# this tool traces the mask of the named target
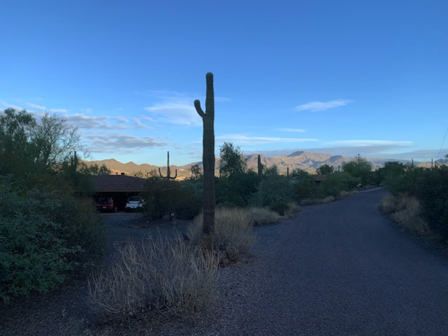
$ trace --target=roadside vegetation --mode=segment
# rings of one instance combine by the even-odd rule
[[[12,109],[6,109],[0,116],[0,301],[8,302],[17,297],[37,292],[46,292],[62,284],[75,276],[84,275],[101,260],[106,247],[105,230],[94,214],[93,204],[87,196],[93,191],[89,176],[104,170],[105,167],[88,167],[80,162],[76,153],[82,149],[77,129],[66,124],[64,120],[46,114],[38,118],[24,110],[19,112]]]
[[[220,162],[219,176],[215,176],[216,202],[214,237],[211,249],[204,249],[201,242],[203,231],[203,175],[200,165],[191,166],[191,178],[181,181],[155,174],[147,175],[147,189],[142,196],[145,201],[143,215],[154,221],[175,213],[175,219],[192,221],[188,231],[181,236],[167,238],[145,237],[141,242],[129,241],[119,246],[114,262],[98,267],[106,250],[106,232],[94,209],[90,196],[93,192],[90,175],[109,173],[106,167],[87,166],[77,157],[82,148],[77,130],[58,118],[46,115],[38,118],[24,111],[20,112],[9,109],[0,114],[0,297],[4,302],[36,292],[45,292],[61,286],[75,275],[88,276],[89,288],[87,296],[90,320],[95,325],[115,325],[136,321],[170,317],[188,319],[209,312],[215,301],[217,268],[244,262],[251,254],[251,249],[256,240],[254,227],[271,224],[292,216],[305,205],[327,203],[351,196],[362,186],[375,186],[383,181],[396,182],[386,171],[373,172],[369,163],[361,158],[338,169],[325,165],[318,168],[318,178],[302,170],[293,170],[286,176],[280,174],[277,167],[264,167],[259,160],[258,171],[248,169],[240,148],[226,142],[220,149]],[[423,218],[436,218],[445,204],[434,205],[430,200],[434,195],[423,186],[435,176],[425,176],[418,205],[414,205],[414,212]],[[407,205],[391,202],[391,209],[407,209]],[[444,234],[442,223],[447,214],[443,214],[440,224],[435,222],[440,234]],[[410,222],[399,211],[391,210],[403,222]],[[420,231],[434,230],[433,226],[421,226]]]
[[[411,233],[429,240],[446,244],[448,237],[448,167],[445,165],[436,166],[430,169],[416,167],[412,165],[406,165],[395,162],[389,162],[378,172],[384,177],[384,184],[391,193],[384,198],[381,203],[381,207],[386,213],[390,214],[392,219],[399,225]]]

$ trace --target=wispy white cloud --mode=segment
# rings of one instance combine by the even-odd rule
[[[3,106],[6,108],[12,108],[19,111],[23,110],[25,108],[12,104],[10,104],[6,102],[2,101],[1,104]]]
[[[155,121],[167,123],[171,124],[191,126],[197,126],[202,125],[202,120],[198,115],[192,103],[188,104],[183,102],[167,102],[163,103],[158,103],[144,109],[152,114]]]
[[[68,111],[68,110],[60,108],[58,109],[49,109],[49,112],[54,113],[67,113]]]
[[[302,129],[283,128],[279,128],[281,129],[277,129],[278,131],[285,132],[299,133],[303,133],[306,131]]]
[[[408,146],[412,145],[412,141],[399,141],[379,140],[343,140],[339,141],[333,141],[328,143],[339,145],[351,146],[356,147],[377,146]]]
[[[153,137],[138,137],[116,133],[108,135],[87,135],[86,137],[89,142],[88,148],[90,152],[101,153],[131,154],[137,150],[148,149],[156,147],[163,147],[169,144]]]
[[[256,144],[280,143],[295,143],[308,142],[312,142],[319,141],[316,139],[290,138],[272,137],[264,137],[250,136],[239,134],[227,134],[225,135],[217,136],[216,139],[217,141],[230,142],[237,144],[253,145]]]
[[[102,116],[98,117],[94,116],[90,116],[83,114],[75,114],[71,115],[65,115],[64,118],[69,124],[76,126],[81,129],[130,129],[135,128],[127,119],[119,117],[110,117]]]
[[[150,128],[149,127],[149,126],[146,125],[141,122],[138,118],[134,118],[134,123],[137,128],[146,129]]]
[[[202,121],[195,109],[193,103],[195,99],[199,99],[204,104],[205,100],[204,96],[175,91],[161,90],[148,90],[145,94],[155,98],[159,101],[144,109],[151,114],[150,116],[154,122],[165,123],[177,125],[192,126],[202,126]],[[230,98],[215,96],[215,102],[225,102],[230,100]]]
[[[27,103],[27,107],[28,106],[33,109],[35,109],[41,111],[45,111],[46,109],[46,107],[39,105],[31,103]]]
[[[334,100],[326,102],[321,102],[317,101],[311,102],[301,105],[296,106],[294,110],[301,111],[311,111],[313,112],[322,111],[338,107],[344,106],[352,102],[351,100]]]

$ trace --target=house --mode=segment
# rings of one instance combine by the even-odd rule
[[[100,175],[92,176],[92,179],[95,192],[95,197],[103,196],[112,197],[116,206],[121,210],[125,209],[126,203],[128,197],[138,195],[145,190],[146,179],[132,176],[128,176],[123,173],[120,175]]]

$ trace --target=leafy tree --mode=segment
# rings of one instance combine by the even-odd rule
[[[216,190],[217,202],[229,206],[235,206],[244,207],[248,205],[251,199],[253,194],[257,192],[258,182],[258,174],[251,170],[244,173],[236,173],[227,177],[223,177],[217,178]]]
[[[303,170],[299,169],[294,169],[291,174],[294,187],[294,196],[297,201],[310,197],[314,194],[316,189],[315,182],[314,178],[307,172]]]
[[[420,171],[420,175],[415,184],[414,188],[414,194],[419,200],[422,206],[423,214],[430,226],[437,232],[443,235],[444,239],[448,238],[448,166],[441,166],[435,169],[425,170]]]
[[[0,113],[0,174],[4,175],[13,173],[20,176],[36,173],[61,172],[64,163],[68,163],[76,150],[81,149],[80,141],[80,137],[76,127],[68,126],[64,120],[57,117],[46,114],[37,121],[32,114],[23,110],[18,112],[13,109],[7,109],[2,113]]]
[[[338,197],[341,191],[348,191],[354,188],[359,184],[361,180],[359,177],[355,177],[350,174],[346,172],[338,172],[333,174],[328,175],[327,177],[321,184],[318,191],[322,197],[331,196]]]
[[[219,172],[221,177],[227,177],[233,174],[240,174],[245,172],[247,168],[247,164],[239,147],[236,147],[231,143],[224,142],[224,143],[220,149],[220,154],[221,160]]]
[[[327,164],[323,164],[325,165],[321,165],[316,171],[318,175],[328,175],[334,173],[334,167]]]
[[[86,175],[110,175],[111,173],[110,169],[104,164],[101,165],[101,166],[95,163],[96,164],[86,165],[85,163],[81,163],[81,165],[80,172]],[[140,177],[144,177],[142,172],[139,172],[143,175]],[[137,173],[133,175],[136,176]]]
[[[371,175],[372,167],[371,163],[366,160],[366,159],[358,157],[355,161],[348,162],[343,164],[343,172],[350,174],[352,176],[360,179],[360,183],[365,184],[369,179]]]
[[[201,167],[197,164],[195,164],[190,167],[191,175],[192,173],[191,179],[197,180],[202,179],[203,175]]]
[[[273,165],[270,167],[263,167],[263,177],[268,179],[275,178],[279,176],[280,176],[279,171],[277,165]]]

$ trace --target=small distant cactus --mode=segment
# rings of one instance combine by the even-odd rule
[[[170,173],[170,169],[169,154],[169,150],[167,153],[167,175],[165,178],[162,174],[160,168],[159,169],[159,174],[161,178],[169,179],[173,179],[173,180],[177,178],[177,168],[175,171],[175,176],[173,177],[171,177]]]
[[[261,162],[261,157],[258,153],[258,178],[260,182],[262,178],[263,168],[263,164]]]

